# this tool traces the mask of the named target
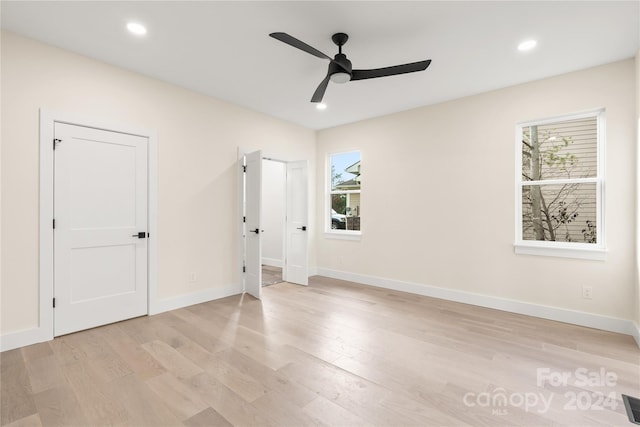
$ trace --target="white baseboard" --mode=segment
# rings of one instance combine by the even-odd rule
[[[149,315],[152,315],[189,306],[222,298],[242,293],[243,289],[241,284],[235,284],[224,287],[204,290],[202,291],[170,298],[158,300],[150,303],[149,310]]]
[[[0,337],[0,352],[2,352],[46,341],[53,339],[53,330],[46,330],[42,327],[35,327],[5,334]]]
[[[604,330],[631,335],[640,348],[640,325],[634,321],[572,310],[529,303],[521,301],[430,286],[416,283],[406,282],[328,269],[314,267],[309,269],[309,275],[319,275],[389,289],[469,304],[558,321]],[[211,289],[167,299],[159,300],[150,304],[149,315],[156,314],[242,293],[242,285],[230,285],[222,288]],[[9,333],[0,336],[0,351],[2,352],[46,341],[53,339],[53,331],[45,331],[41,326]]]
[[[278,259],[268,258],[263,257],[262,260],[262,264],[264,265],[281,268],[283,267],[283,261]]]
[[[242,293],[242,285],[230,285],[222,288],[209,289],[202,291],[176,297],[153,301],[150,301],[149,308],[149,315],[159,314],[160,313],[193,305]],[[35,327],[29,329],[8,333],[0,336],[0,351],[6,351],[42,342],[53,340],[53,330],[46,330],[42,327]]]
[[[531,316],[598,329],[630,335],[634,336],[640,347],[640,332],[636,323],[630,320],[549,306],[542,305],[516,300],[432,286],[340,271],[322,268],[317,268],[317,274],[332,278],[350,281],[362,284],[442,299]]]

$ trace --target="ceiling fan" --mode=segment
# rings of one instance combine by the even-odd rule
[[[311,102],[316,103],[321,102],[329,82],[340,83],[345,83],[349,81],[382,77],[415,72],[425,70],[430,64],[432,60],[427,60],[375,69],[366,69],[364,70],[352,69],[352,63],[342,52],[342,46],[348,41],[348,35],[344,33],[337,33],[332,36],[332,40],[339,47],[339,52],[332,58],[325,54],[288,34],[281,32],[275,32],[268,35],[278,40],[308,53],[322,59],[327,59],[330,61],[327,75],[321,82],[312,96]]]

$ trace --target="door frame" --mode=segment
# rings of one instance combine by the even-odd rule
[[[148,139],[147,169],[148,179],[148,208],[147,212],[149,237],[148,241],[147,276],[148,295],[147,304],[147,314],[156,313],[158,302],[158,276],[157,271],[158,261],[157,242],[158,238],[157,225],[158,199],[158,162],[157,135],[155,130],[141,128],[127,124],[110,122],[93,117],[72,113],[46,110],[41,108],[40,112],[39,179],[40,192],[39,223],[39,293],[39,317],[37,342],[48,341],[54,339],[54,311],[53,307],[54,281],[54,236],[52,222],[54,215],[54,159],[53,150],[54,126],[56,122],[140,136]]]

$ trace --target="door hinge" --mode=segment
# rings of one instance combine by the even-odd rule
[[[246,216],[243,216],[243,223],[246,223]]]
[[[57,299],[53,298],[53,308],[57,307],[56,306],[56,300]]]
[[[53,219],[52,222],[53,229],[55,229],[55,219]]]
[[[247,168],[247,166],[245,165],[243,165],[243,172],[246,172]]]
[[[246,266],[243,266],[242,270],[244,274],[245,272],[246,274]]]
[[[54,151],[56,149],[56,145],[61,142],[63,141],[60,139],[53,139],[53,147]]]

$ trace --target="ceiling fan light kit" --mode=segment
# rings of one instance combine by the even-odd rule
[[[332,73],[330,79],[332,82],[340,84],[345,83],[351,80],[351,75],[345,72],[339,72]]]
[[[344,83],[354,80],[359,80],[382,77],[421,71],[425,70],[431,63],[431,59],[411,63],[375,69],[353,70],[351,61],[342,52],[342,46],[348,41],[348,35],[344,33],[337,33],[332,36],[332,40],[338,47],[338,53],[332,58],[307,44],[283,32],[275,32],[268,35],[282,42],[299,49],[319,58],[330,60],[326,77],[320,83],[312,97],[311,102],[318,103],[322,101],[329,81],[336,83]]]

